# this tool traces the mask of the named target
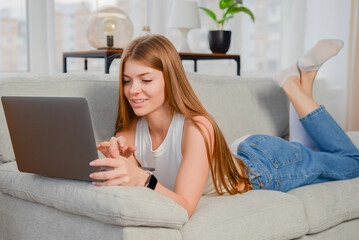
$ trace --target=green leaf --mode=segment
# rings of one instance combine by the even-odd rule
[[[233,14],[230,12],[234,11],[232,10],[238,8],[234,2],[233,4],[228,7],[227,11],[223,14],[222,18],[224,18],[229,14]]]
[[[206,14],[210,17],[215,21],[218,22],[216,16],[216,14],[212,11],[208,9],[203,7],[198,7],[201,9],[206,12]]]
[[[238,4],[242,5],[243,3],[243,1],[241,0],[234,0],[235,5],[236,4]]]
[[[231,15],[227,17],[222,19],[223,20],[218,21],[218,24],[224,24],[224,22],[234,17],[232,16],[234,15]]]
[[[232,4],[233,0],[222,0],[219,2],[219,6],[221,10],[223,10],[227,8]]]
[[[237,7],[230,9],[228,12],[228,14],[234,14],[240,12],[244,12],[248,14],[248,16],[249,14],[254,23],[255,19],[255,18],[253,14],[248,8],[244,7]]]

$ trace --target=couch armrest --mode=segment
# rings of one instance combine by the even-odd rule
[[[144,187],[98,187],[94,186],[89,182],[56,178],[46,177],[33,174],[19,172],[17,168],[16,162],[11,162],[0,165],[0,191],[15,197],[28,201],[34,202],[58,209],[65,212],[89,217],[104,223],[125,226],[140,226],[163,227],[176,229],[180,229],[188,220],[188,216],[186,210],[172,200],[154,191]]]
[[[358,149],[359,147],[359,131],[350,131],[352,132],[347,132],[347,134],[352,141]]]

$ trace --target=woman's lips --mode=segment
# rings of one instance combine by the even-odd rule
[[[136,107],[140,107],[144,105],[147,101],[147,99],[132,99],[131,101],[133,106]]]

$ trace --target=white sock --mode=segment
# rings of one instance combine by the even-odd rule
[[[321,66],[324,63],[332,57],[338,54],[338,53],[344,45],[343,41],[335,39],[324,39],[319,41],[318,41],[314,47],[313,47],[308,51],[299,59],[298,64],[299,67],[302,72],[306,72],[318,70]]]
[[[281,87],[282,87],[285,82],[289,77],[294,76],[298,77],[299,80],[300,78],[300,73],[298,69],[297,65],[293,65],[293,66],[283,70],[279,72],[275,75],[273,80]]]

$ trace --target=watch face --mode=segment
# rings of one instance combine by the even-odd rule
[[[150,189],[154,190],[157,184],[157,180],[155,176],[154,176],[151,172],[147,182],[146,187],[150,188]]]

